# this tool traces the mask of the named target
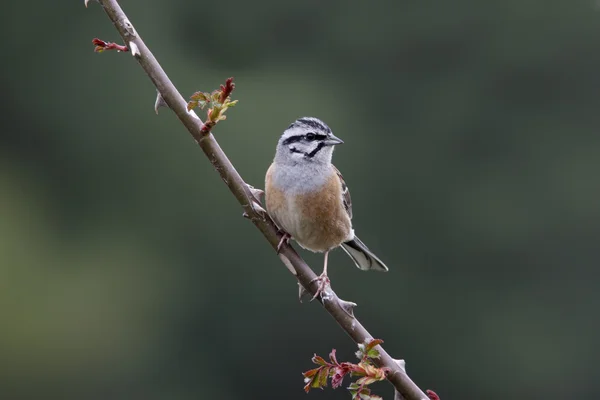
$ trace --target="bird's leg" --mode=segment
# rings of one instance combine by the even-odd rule
[[[281,229],[282,235],[282,236],[277,246],[276,253],[277,254],[279,254],[284,243],[289,244],[291,237],[292,236],[288,233],[282,230]]]
[[[324,255],[324,265],[323,272],[318,277],[314,278],[311,282],[318,282],[318,286],[317,290],[315,294],[311,300],[312,301],[323,293],[323,292],[330,283],[330,281],[327,274],[328,256],[329,251],[326,251]]]

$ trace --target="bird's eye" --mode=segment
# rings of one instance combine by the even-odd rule
[[[310,132],[306,134],[306,139],[310,141],[314,140],[315,138],[315,134],[312,132]]]

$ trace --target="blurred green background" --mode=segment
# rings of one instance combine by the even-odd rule
[[[330,260],[330,277],[339,296],[360,304],[355,313],[395,358],[406,358],[408,372],[421,387],[435,389],[443,399],[549,399],[600,398],[599,359],[600,163],[600,5],[590,0],[424,0],[351,2],[231,0],[227,2],[122,0],[124,10],[185,98],[197,90],[213,90],[229,76],[236,77],[238,105],[214,134],[246,181],[260,188],[280,133],[298,116],[320,116],[345,143],[333,157],[352,190],[355,227],[361,239],[391,267],[387,275],[360,272],[340,250]],[[340,359],[353,360],[354,345],[317,304],[298,303],[296,282],[253,226],[187,132],[168,109],[154,115],[155,89],[129,54],[94,54],[91,39],[121,40],[97,3],[87,9],[78,1],[8,2],[0,16],[3,41],[0,159],[0,399],[8,399],[298,399],[350,399],[343,389],[303,393],[301,372],[311,368],[310,357],[337,348]],[[391,386],[378,383],[374,392],[392,400]],[[323,257],[302,252],[317,272]]]

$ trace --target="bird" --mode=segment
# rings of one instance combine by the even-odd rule
[[[335,136],[327,124],[315,117],[301,117],[291,123],[278,140],[274,159],[265,176],[265,201],[267,211],[283,235],[277,247],[278,254],[283,244],[291,239],[295,240],[302,248],[319,253],[324,253],[323,273],[312,281],[319,280],[319,285],[313,299],[322,293],[329,281],[327,270],[329,252],[340,246],[360,270],[388,271],[388,267],[355,235],[352,223],[352,204],[349,190],[340,171],[332,163],[332,157],[335,146],[343,144],[343,140]]]

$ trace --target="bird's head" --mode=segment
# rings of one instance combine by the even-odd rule
[[[331,163],[332,154],[335,145],[344,143],[342,140],[334,136],[330,128],[322,121],[313,117],[302,117],[293,122],[283,133],[278,143],[275,160],[276,162],[297,164],[300,163],[311,163],[326,164]]]

